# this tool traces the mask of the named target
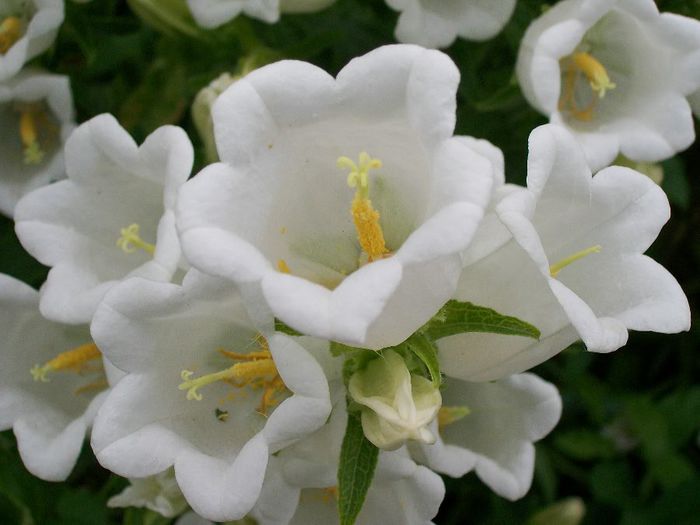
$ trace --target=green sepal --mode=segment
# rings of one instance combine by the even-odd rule
[[[455,300],[450,300],[443,307],[420,331],[432,341],[445,337],[462,333],[473,332],[493,333],[503,335],[520,336],[539,339],[541,334],[539,329],[532,325],[515,317],[504,315],[499,313],[493,309]]]
[[[275,331],[283,333],[290,336],[302,336],[303,334],[290,327],[285,323],[275,317],[274,324]]]
[[[434,343],[422,333],[418,332],[412,336],[399,346],[408,348],[425,366],[435,387],[439,387],[442,381],[440,370],[440,366],[438,358],[438,350]]]
[[[362,508],[373,478],[378,459],[379,449],[366,439],[363,430],[359,413],[349,413],[346,431],[342,443],[338,473],[338,507],[340,519],[340,525],[353,525]]]

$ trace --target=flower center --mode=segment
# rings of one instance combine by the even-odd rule
[[[44,160],[47,148],[58,136],[58,128],[52,119],[47,109],[43,103],[19,103],[15,109],[19,114],[18,129],[23,151],[23,162],[27,165],[35,165],[39,164]]]
[[[439,432],[441,433],[445,427],[458,421],[470,414],[469,408],[465,406],[442,406],[439,410],[437,415]]]
[[[219,353],[225,357],[239,362],[223,370],[195,378],[193,378],[194,372],[189,370],[182,370],[181,375],[182,383],[178,386],[178,390],[187,390],[186,399],[200,401],[204,398],[198,390],[202,387],[222,381],[236,388],[250,387],[256,390],[262,390],[262,397],[257,411],[263,415],[267,415],[268,408],[276,406],[280,401],[277,397],[286,390],[286,386],[280,376],[272,358],[267,342],[261,335],[258,339],[261,350],[243,354],[219,349]],[[217,418],[223,421],[228,417],[228,412],[217,409]],[[222,419],[219,415],[225,413],[226,417]]]
[[[359,165],[346,156],[338,157],[337,166],[342,169],[350,169],[347,179],[348,186],[357,189],[351,207],[351,212],[355,226],[359,243],[367,257],[368,262],[383,258],[388,252],[380,222],[380,214],[372,205],[369,195],[369,170],[382,168],[381,160],[371,158],[369,154],[362,151],[359,155]]]
[[[19,17],[9,16],[4,18],[0,24],[0,54],[6,54],[9,50],[22,36],[22,23]]]
[[[91,363],[91,361],[99,360],[102,356],[100,351],[93,341],[61,353],[43,365],[36,364],[30,371],[34,381],[43,382],[49,382],[48,374],[60,371],[70,371],[82,375],[93,372],[99,372],[100,376],[96,380],[77,388],[74,392],[76,395],[97,390],[102,390],[108,386],[101,360],[97,363]]]
[[[605,68],[596,58],[586,52],[576,52],[563,60],[563,69],[565,73],[562,95],[559,101],[559,107],[560,111],[566,110],[576,119],[584,121],[590,121],[598,100],[604,98],[607,91],[616,88],[616,84],[611,81]],[[576,87],[581,74],[585,77],[593,94],[588,105],[580,107],[576,98]]]
[[[601,245],[596,245],[588,248],[575,253],[550,266],[550,273],[551,277],[556,278],[562,269],[579,260],[591,254],[596,253],[600,253],[602,249]]]
[[[151,255],[155,254],[155,245],[144,241],[140,236],[140,226],[134,223],[120,230],[121,235],[117,240],[116,245],[126,253],[130,254],[139,249],[145,251]]]

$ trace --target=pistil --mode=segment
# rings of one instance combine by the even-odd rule
[[[592,254],[601,252],[602,248],[600,245],[596,245],[575,253],[550,266],[550,273],[551,277],[556,278],[561,271],[563,269],[571,264]]]
[[[155,245],[144,241],[140,236],[140,227],[138,224],[134,223],[120,230],[121,235],[116,242],[117,246],[123,250],[124,252],[129,254],[134,252],[139,249],[145,251],[151,255],[155,254]]]
[[[47,373],[66,370],[74,371],[79,373],[85,370],[86,366],[89,361],[101,358],[101,353],[95,344],[92,342],[77,347],[68,351],[61,353],[46,363],[42,366],[37,364],[29,371],[35,381],[48,382]]]
[[[604,66],[594,57],[588,53],[582,52],[577,52],[568,57],[564,62],[565,74],[563,92],[559,102],[559,109],[568,111],[578,120],[587,121],[591,120],[596,105],[598,100],[604,98],[608,90],[616,89],[616,84],[612,82]],[[594,95],[587,107],[581,108],[577,103],[575,94],[577,81],[579,72],[585,76]]]

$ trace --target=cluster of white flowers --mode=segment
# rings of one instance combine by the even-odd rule
[[[23,68],[24,62],[49,46],[64,13],[61,0],[5,1],[0,8],[0,207],[15,219],[17,235],[27,251],[51,270],[40,292],[0,274],[0,429],[13,428],[25,466],[41,479],[64,480],[73,468],[88,428],[94,453],[103,466],[133,483],[109,505],[146,506],[170,517],[192,509],[180,522],[255,518],[260,525],[334,523],[354,505],[359,524],[429,524],[445,494],[439,473],[458,478],[473,470],[493,491],[508,499],[521,498],[532,484],[535,442],[553,430],[563,408],[556,387],[526,371],[581,339],[591,352],[610,352],[625,345],[629,329],[671,333],[689,329],[689,305],[677,281],[645,253],[671,214],[666,194],[646,176],[625,167],[607,167],[619,152],[634,160],[655,161],[670,156],[695,140],[688,96],[700,93],[700,22],[658,12],[652,0],[564,0],[531,25],[523,41],[517,71],[525,96],[553,121],[530,134],[527,188],[505,183],[503,153],[488,142],[454,134],[459,70],[444,53],[408,44],[384,46],[350,62],[335,78],[307,62],[283,61],[259,68],[218,93],[211,111],[218,159],[190,179],[194,151],[185,131],[171,125],[157,129],[139,147],[111,115],[100,115],[72,130],[72,105],[67,79]],[[516,1],[442,0],[386,0],[401,13],[396,38],[429,46],[448,46],[456,37],[485,39],[502,29]],[[281,12],[320,10],[333,0],[187,0],[193,15],[204,27],[215,27],[242,13],[273,23]],[[366,486],[360,502],[349,499],[347,482]],[[361,462],[366,477],[347,471]]]

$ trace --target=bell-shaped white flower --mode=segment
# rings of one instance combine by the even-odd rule
[[[242,14],[270,23],[274,23],[278,21],[281,13],[287,12],[292,13],[301,13],[317,11],[325,8],[336,1],[334,0],[186,0],[194,18],[200,26],[207,28],[215,28],[233,19]]]
[[[92,334],[109,360],[128,374],[113,389],[96,419],[91,442],[100,464],[120,475],[130,477],[149,477],[173,466],[178,484],[189,504],[199,515],[217,522],[243,518],[259,497],[269,455],[322,426],[331,411],[328,385],[323,369],[305,347],[287,335],[266,332],[264,337],[249,319],[239,293],[191,270],[185,277],[182,286],[136,278],[126,280],[110,290],[96,312],[92,325]],[[304,344],[314,352],[328,354],[328,342],[317,341],[316,345]]]
[[[500,32],[510,18],[516,5],[517,0],[385,0],[390,7],[401,12],[395,32],[397,40],[401,42],[418,44],[429,48],[442,48],[450,46],[457,37],[472,40],[485,40],[493,37]]]
[[[415,440],[432,444],[436,438],[428,427],[435,418],[441,405],[441,395],[439,390],[429,379],[410,373],[403,359],[394,350],[384,350],[380,357],[370,362],[366,368],[353,374],[348,385],[348,393],[353,400],[362,406],[362,425],[365,436],[378,448],[392,450],[398,448],[408,440]]]
[[[160,514],[165,517],[172,518],[182,513],[188,508],[187,503],[179,487],[175,478],[174,470],[171,468],[161,473],[144,478],[133,478],[129,480],[130,484],[120,493],[110,498],[106,505],[111,508],[128,507],[135,507],[146,508]]]
[[[500,239],[486,250],[474,244],[477,255],[465,253],[466,263],[455,298],[494,308],[498,312],[520,318],[536,326],[542,332],[539,340],[493,334],[468,333],[447,337],[438,341],[442,366],[451,376],[470,381],[492,380],[525,370],[551,357],[580,338],[591,351],[608,353],[626,344],[629,329],[673,333],[690,328],[689,304],[676,280],[662,266],[644,254],[671,214],[665,193],[649,178],[628,168],[610,167],[592,177],[580,147],[572,135],[560,126],[546,125],[534,130],[530,137],[527,190],[510,190],[495,207],[500,223],[489,221],[490,237]]]
[[[251,514],[260,525],[287,525],[334,524],[339,522],[338,509],[337,471],[341,445],[347,420],[344,395],[335,403],[329,421],[319,431],[281,452],[271,462],[260,499]],[[405,449],[392,452],[380,451],[374,477],[362,509],[356,520],[357,525],[428,525],[437,513],[445,492],[444,484],[439,476],[426,467],[417,465],[408,455]]]
[[[33,191],[20,201],[15,210],[16,232],[26,250],[51,270],[41,290],[41,311],[48,318],[71,323],[89,322],[99,302],[109,288],[127,275],[165,281],[171,280],[182,257],[175,227],[174,206],[177,188],[189,177],[193,161],[193,149],[184,131],[179,128],[167,126],[157,129],[140,148],[111,115],[101,115],[81,125],[69,138],[66,144],[66,166],[68,179]]]
[[[610,164],[620,152],[634,161],[657,161],[667,158],[689,146],[695,138],[691,109],[686,98],[700,88],[700,21],[668,13],[660,14],[653,0],[565,0],[554,5],[530,26],[523,39],[518,59],[517,72],[523,92],[530,103],[556,123],[564,125],[574,133],[583,146],[590,166],[595,171]]]
[[[350,62],[335,79],[313,65],[288,60],[260,68],[231,86],[217,99],[213,110],[217,147],[222,163],[211,165],[183,186],[178,199],[178,227],[187,260],[202,270],[240,283],[257,283],[274,315],[302,333],[374,349],[397,345],[418,329],[451,297],[461,270],[460,252],[467,247],[490,198],[492,163],[459,137],[453,137],[458,70],[446,55],[414,46],[385,46]]]
[[[29,60],[46,50],[53,42],[64,17],[64,5],[63,0],[4,0],[0,5],[0,82],[4,82],[18,73]]]
[[[535,463],[535,450],[533,442],[541,439],[551,431],[559,420],[562,408],[561,399],[555,387],[532,374],[519,374],[492,383],[470,383],[451,378],[446,379],[443,391],[443,405],[432,428],[438,437],[434,445],[411,446],[411,450],[424,463],[435,471],[458,478],[474,470],[480,479],[499,495],[511,500],[523,497],[531,485]]]
[[[69,475],[79,455],[85,436],[98,408],[106,395],[108,383],[100,352],[93,343],[87,326],[71,326],[54,323],[43,318],[38,310],[39,294],[29,286],[9,276],[0,274],[0,331],[3,335],[0,344],[0,430],[14,429],[20,454],[26,467],[33,474],[48,481],[62,481]]]
[[[0,157],[2,164],[0,171],[0,212],[10,217],[18,200],[28,192],[64,177],[65,170],[64,166],[63,145],[75,126],[73,104],[68,77],[55,75],[33,70],[27,70],[8,81],[0,84],[0,127],[3,131],[3,138],[0,142]]]

